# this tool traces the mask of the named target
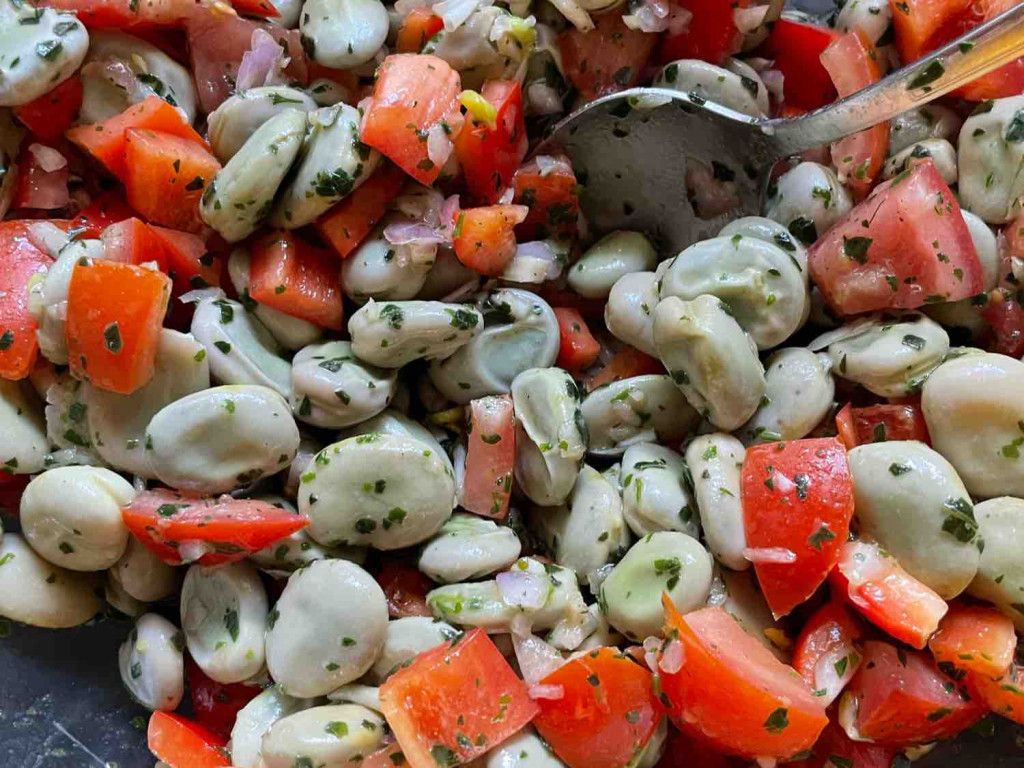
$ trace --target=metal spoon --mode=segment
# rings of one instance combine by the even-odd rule
[[[745,215],[760,215],[769,172],[776,161],[868,128],[935,99],[995,69],[1024,55],[1024,5],[1020,4],[937,51],[857,93],[798,118],[758,120],[693,95],[662,88],[635,88],[590,102],[559,122],[537,151],[543,153],[566,152],[584,186],[580,204],[589,223],[598,231],[617,229],[641,230],[655,237],[667,252],[677,252],[696,241],[714,236],[726,222]],[[699,218],[688,200],[684,181],[689,158],[707,163],[713,159],[734,171],[740,207],[710,220]]]

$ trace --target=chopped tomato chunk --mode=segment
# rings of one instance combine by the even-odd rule
[[[791,757],[811,747],[828,721],[824,706],[795,671],[781,662],[758,640],[749,634],[721,606],[680,615],[667,595],[663,597],[666,613],[666,635],[683,645],[681,666],[677,672],[659,671],[664,703],[673,722],[685,732],[693,733],[720,751],[745,757]]]
[[[348,257],[371,231],[384,214],[387,206],[399,193],[406,182],[407,176],[396,165],[384,160],[369,178],[352,193],[338,203],[314,223],[316,230],[337,255],[343,259]]]
[[[558,35],[558,45],[562,58],[563,71],[586,101],[625,90],[638,84],[644,67],[648,64],[658,39],[656,35],[648,34],[627,27],[620,13],[607,13],[594,16],[595,29],[585,32],[572,27]]]
[[[664,38],[659,56],[663,63],[678,59],[700,59],[717,65],[723,63],[725,59],[740,51],[743,37],[735,23],[734,9],[750,7],[752,0],[682,0],[677,5],[692,14],[683,32],[674,35],[669,32]]]
[[[865,626],[842,602],[831,601],[812,615],[802,629],[794,650],[793,665],[826,707],[833,702],[858,669],[861,657],[854,643],[864,634]]]
[[[98,238],[109,225],[114,224],[134,216],[134,211],[128,206],[122,190],[118,189],[104,193],[93,198],[87,207],[82,210],[72,221],[72,230],[78,231],[78,236],[84,238]]]
[[[227,495],[216,498],[185,495],[164,488],[139,493],[129,506],[122,508],[122,517],[130,532],[153,553],[169,564],[182,564],[179,545],[190,542],[200,542],[207,545],[207,552],[196,561],[202,565],[213,565],[237,561],[305,527],[309,522],[301,516],[263,501],[251,499],[235,499]]]
[[[140,103],[130,107],[120,114],[100,123],[71,128],[66,133],[67,138],[101,162],[110,172],[123,181],[127,178],[126,170],[127,134],[128,129],[146,129],[176,136],[206,149],[208,145],[177,110],[159,97],[150,96]]]
[[[39,325],[29,312],[28,303],[29,283],[34,279],[41,279],[54,261],[48,255],[31,243],[27,227],[30,222],[8,221],[0,223],[0,252],[3,256],[0,260],[0,294],[4,297],[0,304],[0,377],[7,379],[22,379],[30,374],[38,353],[36,331]]]
[[[375,577],[386,595],[390,618],[402,618],[410,616],[420,616],[431,617],[432,613],[426,602],[426,595],[437,585],[416,567],[394,558],[386,558]]]
[[[776,21],[768,38],[760,50],[770,59],[774,60],[774,67],[783,73],[784,102],[788,109],[800,112],[816,109],[833,102],[836,97],[836,88],[821,60],[822,53],[840,37],[840,33],[822,26],[804,23],[783,18]]]
[[[460,504],[467,510],[486,517],[504,518],[508,512],[515,456],[515,422],[511,395],[494,395],[473,400],[470,404],[470,429],[467,435],[468,445],[465,476],[461,493]]]
[[[68,188],[69,170],[67,164],[54,170],[46,170],[36,153],[51,151],[52,147],[32,143],[22,151],[18,165],[18,182],[11,207],[48,211],[66,207],[71,201]]]
[[[517,80],[494,80],[484,83],[481,96],[496,110],[494,125],[474,119],[469,119],[458,134],[455,141],[455,149],[467,188],[475,200],[485,204],[495,204],[511,182],[513,176],[526,154],[528,143],[524,118],[521,86]]]
[[[201,146],[175,135],[148,130],[130,129],[126,135],[126,150],[127,168],[125,182],[129,205],[151,221],[171,228],[194,233],[200,232],[204,226],[199,214],[199,202],[205,189],[220,170],[220,164],[213,155]]]
[[[992,339],[988,346],[991,351],[1017,358],[1024,356],[1024,307],[1014,299],[1002,296],[997,297],[993,295],[982,311],[982,317],[990,326],[992,333]]]
[[[153,375],[159,335],[170,296],[171,283],[168,277],[160,272],[128,264],[100,260],[75,264],[69,285],[67,309],[67,339],[70,368],[75,377],[92,383],[97,387],[122,394],[129,394],[149,382]]]
[[[983,675],[969,674],[970,688],[988,709],[1019,724],[1024,725],[1024,667],[1012,663],[1010,669],[1001,677],[993,679]]]
[[[775,617],[779,618],[810,597],[823,582],[839,559],[841,546],[847,539],[854,508],[853,484],[843,444],[835,438],[820,438],[756,445],[747,450],[742,469],[742,502],[747,543],[750,550],[775,553],[776,557],[754,559],[758,582]]]
[[[454,249],[456,257],[465,266],[483,275],[495,277],[501,275],[505,267],[514,256],[516,251],[515,226],[526,219],[528,209],[519,205],[494,205],[485,207],[463,209],[457,215],[454,233]]]
[[[244,15],[255,16],[261,16],[274,18],[280,16],[279,10],[268,0],[230,0],[232,6],[235,10]]]
[[[527,217],[516,229],[517,237],[523,241],[575,235],[579,208],[576,177],[568,157],[560,155],[546,157],[543,169],[538,158],[533,158],[517,170],[513,178],[514,197],[513,202],[527,207],[529,211]]]
[[[203,239],[197,235],[163,227],[151,225],[150,230],[161,242],[164,248],[168,274],[174,282],[176,296],[193,289],[199,289],[219,285],[224,261],[208,252]]]
[[[559,325],[560,345],[558,357],[556,362],[557,366],[572,372],[576,372],[589,366],[596,361],[601,349],[600,345],[593,336],[583,318],[577,310],[565,307],[553,307]]]
[[[289,230],[270,232],[258,242],[253,249],[251,262],[249,292],[254,300],[285,313],[308,321],[322,327],[341,330],[343,318],[342,296],[339,281],[340,266],[338,260],[329,252],[302,239]]]
[[[930,438],[920,404],[882,404],[852,409],[852,417],[856,438],[856,444],[862,444],[889,440],[894,441],[914,440],[930,444]]]
[[[166,251],[162,239],[154,233],[153,229],[139,219],[133,217],[111,225],[104,230],[101,237],[105,254],[110,261],[127,264],[140,265],[147,262],[156,262],[161,270],[167,273],[167,262]]]
[[[196,721],[220,738],[225,740],[229,739],[238,711],[263,690],[258,685],[239,683],[230,684],[220,683],[209,678],[190,656],[186,656],[185,666],[186,676]]]
[[[435,181],[441,170],[428,156],[428,133],[436,126],[452,125],[459,114],[458,105],[460,78],[447,62],[435,56],[420,54],[396,54],[387,57],[378,69],[372,100],[366,109],[360,139],[365,143],[377,149],[415,179],[428,186]]]
[[[930,655],[912,650],[908,651],[886,642],[872,640],[864,643],[864,662],[845,695],[851,697],[856,707],[855,730],[850,736],[868,738],[879,744],[900,747],[951,738],[978,720],[986,711],[963,690],[958,690],[939,670]]]
[[[1012,620],[1000,612],[990,607],[954,604],[949,605],[949,611],[940,623],[938,630],[929,641],[929,647],[940,669],[959,681],[967,672],[996,679],[1006,673],[1013,661],[1017,641]]]
[[[533,725],[559,758],[570,768],[620,768],[630,763],[652,736],[663,716],[661,704],[652,690],[652,673],[615,648],[604,647],[595,649],[573,659],[541,680],[540,685],[561,687],[561,698],[543,698],[536,700],[540,710]]]
[[[196,722],[172,713],[157,711],[150,717],[147,736],[149,749],[157,758],[173,768],[217,768],[231,765],[224,741]]]
[[[852,404],[847,403],[835,416],[838,437],[843,443],[847,450],[851,450],[859,444],[857,432],[853,419],[853,411]]]
[[[61,137],[77,118],[83,96],[83,87],[81,79],[78,75],[74,75],[61,83],[45,94],[30,102],[15,108],[14,112],[19,121],[39,139],[45,142],[51,142]]]
[[[975,248],[955,197],[931,162],[914,167],[881,186],[819,238],[809,250],[808,261],[811,278],[818,286],[826,303],[838,314],[845,315],[890,308],[916,308],[928,303],[953,301],[970,297],[982,290],[982,273]]]
[[[419,654],[410,665],[394,673],[380,688],[381,707],[411,768],[435,768],[439,765],[454,765],[469,762],[514,734],[534,718],[538,711],[537,704],[528,696],[526,686],[517,676],[485,632],[477,628],[442,645]]]
[[[908,574],[895,559],[886,553],[876,543],[861,541],[843,542],[840,560],[829,576],[834,590],[852,604],[873,623],[897,639],[917,648],[924,648],[949,608],[934,591]]]
[[[632,347],[626,346],[621,349],[610,361],[593,376],[586,380],[586,387],[589,392],[599,387],[612,382],[641,375],[664,374],[665,370],[663,365],[660,361],[641,352]]]
[[[396,41],[396,52],[401,53],[419,53],[427,42],[436,34],[444,28],[444,22],[440,17],[433,14],[429,7],[419,7],[411,10],[403,20]]]

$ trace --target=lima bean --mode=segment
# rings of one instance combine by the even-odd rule
[[[483,331],[483,318],[479,311],[466,305],[419,301],[384,302],[378,303],[371,300],[351,317],[348,327],[352,342],[352,348],[357,357],[371,364],[389,368],[399,368],[416,359],[442,359],[451,355]]]
[[[183,658],[184,638],[179,630],[166,619],[157,614],[150,613],[139,617],[119,651],[119,665],[122,681],[134,699],[150,710],[173,711],[179,706],[184,693],[184,662]]]
[[[683,532],[695,538],[699,536],[700,529],[695,502],[691,498],[684,481],[686,466],[682,456],[667,447],[652,443],[638,443],[628,448],[623,455],[619,476],[621,482],[624,519],[634,534],[640,538],[657,531],[671,530]]]
[[[378,414],[388,406],[395,391],[397,372],[393,369],[381,369],[363,363],[353,356],[351,343],[343,341],[332,341],[305,347],[296,354],[292,362],[292,387],[291,404],[293,412],[300,420],[318,427],[344,427],[359,423]]]
[[[480,578],[511,566],[519,558],[521,543],[515,532],[510,528],[472,514],[454,513],[442,526],[438,532],[424,547],[418,561],[418,568],[435,581],[442,583],[451,583]]]
[[[568,280],[569,286],[578,294],[587,298],[606,299],[616,282],[624,275],[654,269],[658,261],[655,249],[642,233],[629,231],[616,231],[607,235],[590,247],[569,271]]]
[[[720,433],[697,436],[686,448],[685,457],[693,487],[693,494],[698,507],[705,538],[713,557],[727,567],[739,571],[749,568],[750,564],[743,554],[746,544],[744,521],[741,500],[741,470],[746,453],[742,443],[732,436]]]
[[[700,418],[668,375],[651,374],[623,379],[595,389],[584,398],[581,411],[589,433],[588,452],[598,456],[620,456],[629,446],[641,443],[679,443],[698,425]]]

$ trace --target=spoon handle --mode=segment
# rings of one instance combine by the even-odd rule
[[[788,155],[834,141],[892,118],[910,109],[927,103],[1024,55],[1024,2],[963,35],[946,46],[903,68],[874,84],[833,104],[801,117],[766,121],[761,125],[779,156]]]

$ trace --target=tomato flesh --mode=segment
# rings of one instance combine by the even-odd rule
[[[32,150],[33,145],[27,145],[21,153],[18,165],[18,182],[11,207],[16,209],[21,208],[43,211],[50,211],[68,206],[71,201],[68,188],[69,170],[67,165],[52,171],[45,170]]]
[[[314,222],[317,231],[339,258],[347,258],[372,230],[383,216],[387,206],[399,193],[406,182],[407,177],[398,167],[384,160],[369,178],[351,194],[347,196]]]
[[[434,582],[413,565],[394,558],[390,558],[385,560],[375,577],[383,590],[388,604],[390,618],[402,618],[412,616],[431,617],[432,613],[426,602],[426,594],[436,586]]]
[[[833,437],[790,441],[752,446],[747,450],[742,469],[742,500],[747,546],[755,550],[780,550],[792,557],[791,562],[754,562],[757,578],[775,618],[783,616],[811,596],[824,581],[839,558],[841,545],[847,538],[854,507],[853,484],[843,444]]]
[[[831,704],[854,675],[860,663],[860,656],[854,643],[864,634],[865,628],[861,621],[841,602],[831,601],[812,615],[802,629],[794,650],[793,665],[826,706]]]
[[[444,28],[444,22],[440,17],[433,14],[430,8],[424,7],[419,7],[411,10],[401,23],[396,42],[396,52],[401,53],[419,53],[430,39]]]
[[[476,399],[470,402],[471,428],[467,436],[467,448],[466,469],[460,504],[469,511],[487,517],[503,519],[508,513],[515,456],[515,422],[511,395],[496,395]]]
[[[560,344],[556,365],[571,372],[576,372],[589,366],[595,362],[600,352],[600,345],[591,333],[584,319],[577,310],[565,307],[553,307],[554,312],[559,324]]]
[[[468,120],[456,137],[454,145],[466,186],[475,201],[485,205],[495,204],[511,182],[513,176],[525,156],[528,144],[522,100],[522,91],[518,80],[493,80],[485,83],[481,95],[497,110],[494,127],[476,120]]]
[[[150,551],[169,564],[178,565],[182,563],[179,547],[185,542],[200,542],[207,545],[209,550],[196,561],[202,565],[213,565],[237,561],[305,527],[309,522],[303,517],[265,502],[249,499],[235,499],[226,495],[217,498],[188,496],[164,488],[139,493],[129,506],[122,508],[122,516],[126,526]]]
[[[983,289],[981,266],[958,203],[932,163],[923,163],[882,185],[819,238],[809,250],[808,259],[810,274],[830,308],[840,315],[895,308],[916,308],[928,303],[954,301],[972,296]]]
[[[677,59],[699,59],[718,65],[741,49],[742,35],[734,22],[734,9],[747,7],[751,4],[750,0],[682,0],[677,5],[693,14],[684,32],[675,35],[667,34],[662,42],[659,58],[664,64]]]
[[[838,32],[821,26],[794,21],[783,18],[776,21],[768,38],[761,49],[765,56],[775,61],[774,67],[783,73],[784,102],[787,108],[801,111],[809,111],[832,103],[836,97],[836,88],[820,57],[840,36]]]
[[[992,333],[992,338],[988,347],[990,351],[1016,358],[1020,358],[1024,353],[1024,307],[1016,300],[1002,296],[1001,299],[991,299],[982,311],[982,317],[990,326]]]
[[[15,108],[14,113],[20,122],[42,141],[50,142],[60,138],[76,119],[83,100],[83,85],[80,77],[75,75],[64,81],[45,94],[30,102]]]
[[[113,190],[97,196],[92,199],[87,207],[82,210],[72,221],[72,228],[81,238],[95,238],[100,237],[103,231],[109,226],[134,216],[134,212],[128,205],[124,197],[123,190]]]
[[[982,675],[970,674],[968,678],[971,689],[988,709],[1019,724],[1024,725],[1024,667],[1013,663],[1008,671],[1001,677],[995,679]]]
[[[296,236],[289,229],[269,233],[257,243],[253,249],[251,261],[249,291],[254,300],[285,313],[308,321],[324,328],[341,330],[343,319],[342,297],[339,283],[340,263],[331,253]]]
[[[172,713],[157,711],[150,717],[147,735],[149,749],[159,759],[173,768],[217,768],[230,765],[224,741],[196,722]]]
[[[528,696],[526,686],[517,676],[485,632],[477,628],[449,642],[419,654],[410,665],[394,673],[380,688],[381,708],[411,768],[435,768],[439,765],[455,765],[471,761],[518,731],[536,716],[539,706]]]
[[[500,276],[508,263],[515,255],[516,249],[515,226],[525,220],[528,210],[522,205],[494,205],[483,207],[463,209],[457,214],[453,244],[455,255],[463,265],[483,275],[494,277]]]
[[[781,662],[759,641],[748,633],[721,607],[713,607],[681,615],[665,595],[666,635],[683,644],[682,665],[678,672],[659,672],[659,678],[669,716],[681,730],[695,734],[719,751],[744,757],[791,757],[811,747],[828,721],[824,707],[794,670]]]
[[[4,255],[0,262],[0,294],[5,298],[0,303],[0,377],[7,379],[21,379],[27,377],[31,371],[38,353],[38,343],[36,335],[38,324],[28,309],[28,294],[30,280],[42,278],[53,262],[49,255],[38,248],[31,241],[28,229],[30,222],[9,221],[0,223],[0,250]]]
[[[954,603],[949,606],[949,612],[943,617],[938,630],[929,641],[929,647],[940,669],[956,679],[960,679],[968,672],[996,679],[1006,673],[1013,661],[1017,641],[1012,620],[993,608],[973,605],[962,605]]]
[[[262,691],[258,685],[249,685],[242,683],[226,684],[215,681],[208,677],[190,656],[186,656],[185,670],[195,718],[198,723],[225,741],[229,739],[237,714],[241,708]]]
[[[930,437],[920,404],[882,404],[861,408],[852,408],[853,425],[856,435],[857,444],[861,444],[884,441],[901,441],[914,440],[930,445]]]
[[[649,61],[657,43],[657,36],[631,29],[624,24],[620,13],[608,13],[594,16],[595,28],[585,33],[573,27],[558,35],[558,44],[565,74],[586,101],[625,90],[639,84],[642,71]],[[721,3],[727,0],[714,0]]]
[[[589,392],[601,386],[624,379],[642,375],[664,374],[665,370],[663,365],[660,361],[641,352],[632,347],[626,346],[621,349],[609,362],[594,375],[586,380],[586,387]]]
[[[576,233],[579,208],[576,177],[569,159],[563,155],[551,156],[549,161],[553,166],[542,171],[536,158],[527,162],[516,171],[512,181],[514,192],[513,202],[529,209],[526,219],[516,227],[516,234],[520,241],[526,241],[563,236],[571,236]]]
[[[615,648],[604,647],[592,650],[570,661],[541,680],[540,685],[562,687],[562,698],[537,700],[540,711],[533,723],[537,731],[568,768],[619,768],[628,764],[646,745],[663,717],[661,704],[653,692],[651,673]]]

